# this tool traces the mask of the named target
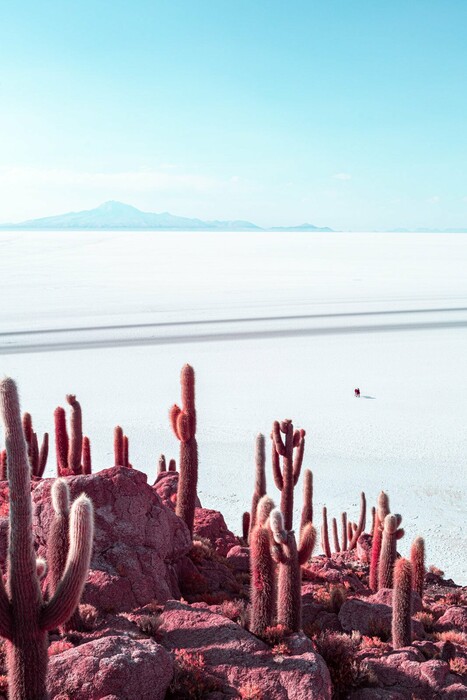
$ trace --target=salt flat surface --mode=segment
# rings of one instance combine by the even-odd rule
[[[72,391],[83,405],[85,432],[90,436],[95,469],[112,465],[112,427],[121,423],[129,437],[132,464],[154,477],[159,452],[177,457],[178,445],[168,426],[167,408],[179,398],[179,368],[187,361],[196,367],[200,460],[200,496],[204,506],[221,509],[232,529],[239,532],[242,512],[249,508],[253,478],[254,437],[259,430],[269,435],[272,420],[287,417],[308,430],[304,466],[314,470],[316,514],[325,503],[332,518],[345,509],[356,520],[361,489],[365,490],[371,505],[381,487],[389,492],[393,511],[402,513],[406,534],[399,549],[406,554],[415,534],[425,535],[429,560],[459,582],[467,583],[465,516],[467,389],[467,234],[335,234],[68,232],[8,232],[0,234],[0,372],[14,376],[21,389],[23,409],[31,411],[37,431],[51,430],[53,409]],[[354,399],[352,390],[358,385],[366,398]],[[277,496],[268,470],[268,491]],[[301,492],[296,487],[297,519]]]

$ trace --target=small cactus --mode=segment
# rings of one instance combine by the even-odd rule
[[[412,544],[410,554],[410,560],[412,565],[413,573],[412,588],[419,594],[421,598],[423,597],[425,570],[425,543],[423,537],[417,537]]]
[[[369,584],[370,588],[373,592],[377,592],[378,588],[379,564],[382,540],[382,533],[384,520],[389,513],[389,500],[387,494],[382,491],[378,497],[375,519],[373,530],[372,548],[371,553],[370,565]]]
[[[284,518],[285,527],[287,531],[292,529],[293,521],[293,491],[300,475],[305,445],[305,430],[294,430],[292,420],[286,419],[280,423],[275,420],[272,430],[272,439],[273,443],[272,454],[273,475],[276,486],[281,492],[281,508]],[[283,457],[283,469],[280,468],[280,457]],[[281,438],[281,433],[285,436],[285,440]]]
[[[39,448],[37,434],[34,432],[32,424],[32,416],[27,412],[23,414],[22,421],[23,431],[27,446],[28,455],[32,476],[39,478],[42,478],[48,458],[48,437],[49,439],[48,432],[44,434],[40,450]]]
[[[246,512],[243,513],[242,518],[242,537],[245,543],[248,543],[250,528],[250,513],[246,511]]]
[[[395,563],[394,570],[393,610],[392,615],[392,642],[394,650],[411,645],[412,633],[411,628],[412,622],[411,618],[412,612],[412,565],[407,559],[401,558]]]
[[[177,495],[176,514],[184,520],[188,527],[191,535],[193,535],[194,518],[197,495],[198,467],[198,452],[196,436],[195,383],[194,369],[188,364],[182,368],[181,375],[182,408],[175,404],[170,411],[170,419],[173,430],[180,443],[179,477]]]
[[[397,540],[404,536],[404,530],[398,526],[403,518],[399,515],[394,515],[390,514],[385,517],[384,523],[381,550],[378,574],[378,590],[384,588],[393,588],[393,571],[397,553]]]
[[[329,536],[327,514],[327,508],[324,506],[322,510],[322,519],[321,540],[321,544],[323,551],[328,558],[332,557],[331,556],[331,550],[329,540]]]
[[[338,531],[337,520],[333,516],[332,521],[332,526],[333,540],[334,548],[335,552],[340,552],[341,550],[339,540]]]
[[[347,513],[342,511],[341,516],[341,525],[342,547],[342,551],[346,551],[347,549],[348,542],[347,531]]]
[[[92,473],[91,447],[89,438],[86,436],[84,436],[82,446],[82,469],[83,473],[88,475]]]
[[[167,470],[165,454],[161,454],[158,461],[158,467],[157,474],[165,473]]]
[[[121,426],[116,426],[114,430],[114,458],[115,466],[124,466],[124,435],[123,430]]]

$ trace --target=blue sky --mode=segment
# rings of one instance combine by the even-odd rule
[[[0,222],[93,207],[108,199],[118,199],[147,210],[210,218],[244,218],[263,225],[298,224],[306,221],[341,229],[363,230],[399,227],[467,227],[467,2],[463,0],[321,0],[177,0],[19,1],[0,4]]]

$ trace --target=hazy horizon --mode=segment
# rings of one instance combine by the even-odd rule
[[[335,229],[368,230],[435,228],[454,229],[467,227],[467,137],[465,131],[467,50],[464,35],[467,17],[466,3],[395,2],[384,6],[365,0],[350,4],[339,0],[331,4],[229,1],[216,5],[207,1],[170,3],[139,1],[138,10],[121,3],[95,5],[88,0],[69,6],[54,0],[39,4],[24,0],[18,4],[6,4],[0,9],[1,109],[0,221],[12,222],[92,208],[111,198],[128,202],[142,210],[205,219],[245,219],[264,227],[310,223]]]

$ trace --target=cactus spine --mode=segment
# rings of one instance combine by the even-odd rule
[[[413,542],[411,547],[410,556],[413,572],[412,588],[419,594],[421,598],[423,597],[425,570],[425,543],[423,537],[417,537]]]
[[[281,492],[281,510],[283,514],[286,531],[292,530],[293,520],[293,491],[299,477],[302,464],[305,445],[305,430],[294,430],[291,419],[286,419],[280,423],[276,420],[273,424],[272,433],[273,446],[272,453],[273,476],[276,486]],[[283,459],[283,468],[281,472],[279,460],[280,455]],[[281,436],[281,432],[285,437],[285,442]]]
[[[196,437],[195,382],[194,369],[186,363],[181,372],[181,386],[182,408],[175,404],[170,411],[170,419],[173,430],[180,443],[179,479],[177,493],[176,514],[184,520],[193,536],[193,531],[197,492],[198,470],[198,451]]]
[[[250,520],[250,532],[256,524],[257,506],[260,499],[266,494],[265,453],[265,440],[264,435],[260,433],[257,436],[255,446],[255,484],[252,502]]]
[[[309,560],[315,544],[316,536],[315,528],[310,522],[304,527],[298,549],[293,531],[285,532],[282,514],[278,509],[274,509],[270,516],[270,522],[274,543],[272,550],[273,557],[278,563],[277,622],[293,632],[299,632],[302,627],[301,580],[301,566]]]
[[[394,649],[409,646],[412,640],[411,628],[412,600],[412,565],[407,559],[401,558],[396,562],[394,569],[393,612],[392,615],[392,643]]]
[[[93,513],[91,501],[83,494],[73,505],[70,521],[70,548],[63,576],[54,595],[47,603],[43,602],[38,574],[42,567],[37,565],[33,542],[30,479],[30,468],[21,421],[20,408],[16,386],[12,379],[6,378],[0,384],[0,396],[1,412],[5,428],[5,439],[8,458],[8,473],[10,493],[9,532],[7,590],[0,575],[0,634],[7,639],[7,655],[9,695],[10,700],[46,700],[47,644],[47,632],[66,621],[78,604],[88,571],[92,547],[93,527]]]
[[[389,513],[389,500],[387,494],[382,491],[378,497],[375,519],[373,530],[373,535],[371,555],[370,565],[369,584],[370,588],[373,592],[377,592],[378,588],[379,564],[382,540],[382,533],[384,520]]]
[[[393,571],[397,553],[397,540],[401,538],[404,534],[404,530],[398,527],[402,519],[401,515],[394,515],[390,514],[385,517],[384,524],[378,574],[378,590],[382,588],[393,588]]]

